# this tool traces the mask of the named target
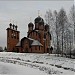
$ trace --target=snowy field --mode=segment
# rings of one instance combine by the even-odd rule
[[[0,75],[6,75],[4,74],[9,75],[14,75],[12,74],[19,75],[75,75],[75,66],[74,68],[75,64],[75,59],[73,59],[62,57],[56,57],[55,55],[51,54],[52,55],[47,54],[43,54],[29,53],[13,53],[9,52],[11,53],[7,52],[9,53],[5,52],[0,52]]]

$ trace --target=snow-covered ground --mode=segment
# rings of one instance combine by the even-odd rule
[[[28,67],[20,65],[15,64],[17,65],[10,63],[8,63],[0,62],[0,75],[47,75],[47,74],[41,71]]]
[[[9,52],[11,53],[7,52],[1,52],[0,55],[0,73],[1,75],[4,74],[8,74],[6,75],[12,74],[14,73],[15,75],[19,74],[20,75],[24,75],[22,74],[27,75],[75,75],[75,59],[66,58],[62,57],[56,57],[55,55],[51,54],[52,55],[47,54],[43,54],[29,53],[13,53]]]

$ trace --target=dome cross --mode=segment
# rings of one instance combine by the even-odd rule
[[[38,10],[38,16],[40,16],[40,10]]]

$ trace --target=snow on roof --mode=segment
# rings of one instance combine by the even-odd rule
[[[39,41],[31,38],[26,38],[33,42],[31,44],[33,47],[34,45],[43,46]],[[15,45],[17,46],[21,46],[21,41],[20,41]]]
[[[40,30],[34,30],[38,32]]]
[[[39,41],[31,38],[28,38],[28,39],[33,41],[31,45],[34,46],[34,45],[43,46]]]
[[[32,44],[30,45],[35,46],[33,45],[43,46],[38,40],[33,40]]]
[[[20,41],[15,45],[17,46],[21,46],[21,41]]]
[[[27,39],[32,40],[33,40],[35,39],[29,38]]]

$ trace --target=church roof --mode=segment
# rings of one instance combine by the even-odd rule
[[[39,30],[34,30],[36,29],[32,30],[33,31],[29,32],[27,37],[29,37],[29,35],[33,32],[37,32],[40,36]]]
[[[21,41],[20,41],[15,45],[17,46],[21,46]]]
[[[39,41],[31,38],[28,38],[31,42],[32,40],[31,45],[32,46],[43,46]]]
[[[39,22],[44,23],[44,20],[39,16],[36,18],[35,18],[34,22],[37,23],[41,23]]]
[[[33,46],[44,46],[37,40],[33,40],[32,44],[30,45]]]
[[[26,39],[28,39],[30,43],[30,46],[43,46],[39,41],[31,38],[25,37],[24,36],[23,40]],[[19,46],[17,47],[21,46],[21,41],[19,41],[16,46]]]
[[[34,25],[31,21],[28,25],[28,27],[33,27]]]
[[[32,40],[33,40],[35,39],[29,38],[27,39]]]
[[[49,25],[47,24],[44,26],[49,28]]]

